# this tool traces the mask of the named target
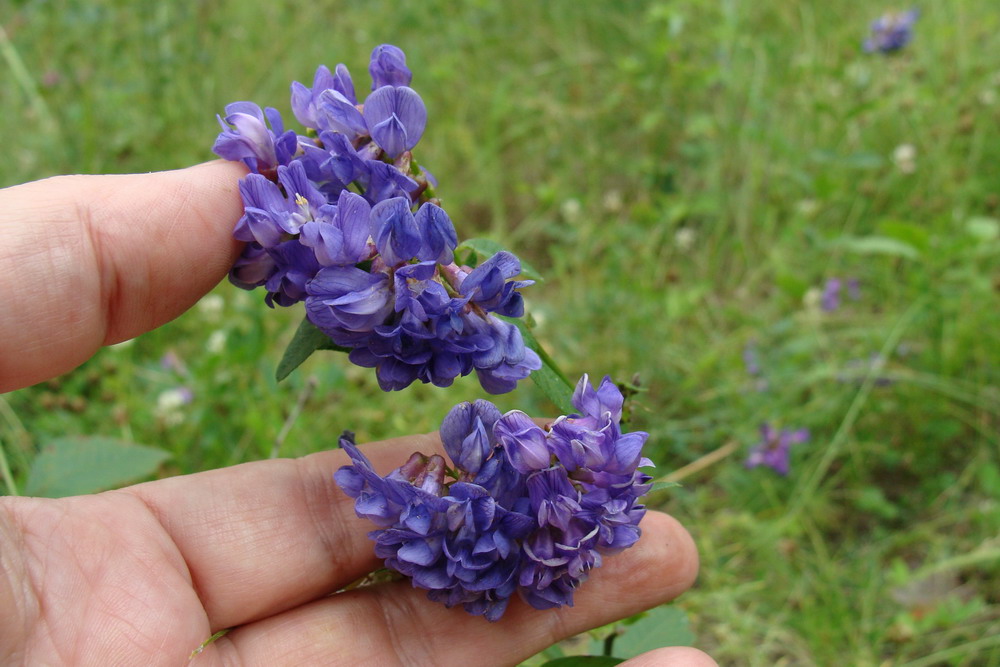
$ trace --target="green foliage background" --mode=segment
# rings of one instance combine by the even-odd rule
[[[137,172],[175,168],[210,159],[218,114],[228,102],[245,99],[279,108],[289,120],[288,83],[310,80],[317,64],[345,62],[365,90],[367,56],[374,45],[389,41],[405,49],[430,118],[418,156],[438,176],[442,198],[463,238],[488,236],[517,251],[547,278],[525,292],[542,341],[570,376],[607,374],[642,386],[632,405],[633,425],[651,433],[650,452],[664,475],[730,444],[732,452],[652,500],[688,524],[702,551],[702,580],[679,601],[699,645],[723,664],[1000,665],[1000,170],[1000,9],[990,0],[924,3],[913,43],[894,58],[862,54],[859,45],[879,8],[861,0],[787,2],[730,0],[318,2],[221,2],[23,1],[7,4],[0,18],[2,186],[61,173]],[[446,391],[422,386],[383,396],[370,373],[331,353],[317,354],[279,386],[273,371],[302,313],[268,311],[261,298],[224,284],[190,313],[129,345],[108,349],[68,376],[0,397],[0,431],[15,478],[22,483],[43,444],[63,435],[99,436],[163,447],[172,455],[160,475],[184,473],[268,457],[295,402],[305,395],[304,410],[280,444],[280,455],[294,456],[334,446],[332,435],[349,427],[364,441],[435,428],[450,404],[483,395],[470,377]],[[811,442],[796,448],[789,478],[741,466],[763,422],[812,430]],[[816,308],[816,290],[832,277],[859,279],[862,295],[831,314]],[[547,415],[553,407],[527,383],[497,405]],[[749,344],[759,355],[763,375],[750,377],[741,358]],[[172,407],[164,391],[191,388],[193,403]],[[916,150],[912,172],[892,156],[905,143]]]

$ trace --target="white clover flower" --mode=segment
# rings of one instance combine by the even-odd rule
[[[227,331],[219,329],[212,332],[206,343],[206,350],[211,354],[219,354],[223,352],[226,346],[227,338]]]
[[[577,199],[571,198],[564,201],[560,206],[560,213],[562,217],[566,222],[571,223],[578,221],[582,213],[583,208],[581,202]]]
[[[167,426],[176,426],[184,421],[184,415],[181,408],[190,403],[193,399],[193,392],[187,387],[181,386],[165,390],[160,393],[157,399],[157,404],[154,412]]]
[[[900,171],[905,174],[913,174],[916,170],[916,148],[911,144],[907,143],[899,145],[893,152],[892,160]]]
[[[819,311],[823,296],[823,290],[820,288],[815,286],[810,288],[804,293],[802,301],[804,308],[808,311]]]
[[[674,239],[675,244],[679,250],[686,253],[694,246],[697,236],[697,234],[695,230],[689,227],[681,227],[675,232]]]
[[[610,213],[617,213],[621,211],[623,207],[623,197],[621,192],[617,190],[608,190],[604,195],[602,203],[605,210]]]
[[[217,319],[223,312],[225,305],[225,300],[220,294],[209,294],[201,299],[197,304],[197,308],[202,314],[211,319]]]

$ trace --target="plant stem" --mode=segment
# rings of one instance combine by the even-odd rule
[[[3,478],[8,491],[8,495],[15,496],[19,495],[16,484],[14,480],[7,460],[5,447],[4,446],[2,440],[0,440],[0,474]]]
[[[275,439],[270,455],[271,459],[277,458],[281,447],[283,443],[295,422],[303,410],[305,404],[308,400],[317,386],[318,382],[315,376],[310,376],[307,380],[305,385],[301,391],[296,402]]]
[[[738,449],[739,445],[738,441],[730,441],[724,445],[700,457],[694,461],[662,477],[654,482],[677,482],[699,472],[730,455]]]

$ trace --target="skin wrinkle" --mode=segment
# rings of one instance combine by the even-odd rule
[[[99,295],[98,300],[100,316],[95,320],[103,325],[103,330],[96,332],[95,340],[106,341],[113,326],[114,308],[113,304],[124,288],[120,284],[121,273],[109,256],[107,249],[106,234],[102,225],[95,222],[90,199],[81,199],[75,202],[77,219],[80,225],[79,238],[89,241],[88,245],[94,264],[94,275],[99,276]]]
[[[122,491],[94,496],[84,496],[63,501],[28,499],[23,519],[26,525],[47,524],[51,526],[51,535],[40,534],[31,539],[30,530],[24,534],[30,538],[26,553],[35,556],[36,567],[28,568],[28,576],[37,587],[45,583],[47,590],[60,590],[59,597],[67,605],[44,610],[32,630],[32,641],[40,652],[60,651],[60,659],[66,664],[108,664],[109,655],[101,652],[111,649],[119,664],[135,663],[135,650],[142,647],[135,637],[146,634],[156,625],[147,621],[143,632],[132,621],[137,610],[147,615],[153,608],[120,583],[120,577],[138,575],[137,582],[161,580],[166,576],[184,576],[177,568],[179,559],[171,557],[164,539],[154,539],[162,531],[156,521],[142,521],[142,516],[152,517],[138,499],[126,500]],[[77,505],[76,530],[86,524],[89,548],[84,552],[59,547],[72,547],[72,544],[60,545],[61,525],[68,517],[68,502]],[[107,534],[116,530],[116,518],[124,516],[142,528],[124,551],[125,560],[118,559],[120,552],[103,548]],[[64,619],[76,615],[93,619],[86,627],[67,625]],[[170,570],[152,569],[145,566],[149,560],[166,565]],[[110,507],[116,509],[114,515],[106,512],[111,495],[118,496]],[[47,521],[44,513],[59,512],[63,517]],[[93,643],[94,636],[112,637],[114,641]],[[58,567],[50,567],[50,559],[59,558]],[[123,624],[135,628],[132,634],[122,629]],[[59,576],[56,582],[48,573],[50,569]],[[81,589],[78,582],[88,582],[86,591]],[[90,560],[81,561],[74,557],[80,554]],[[57,548],[31,548],[32,544]],[[168,607],[160,612],[161,617],[170,612]],[[170,608],[174,608],[179,600],[171,600]],[[57,635],[61,641],[52,641]]]
[[[309,498],[310,479],[315,480],[312,485],[319,488],[312,502],[306,501],[308,516],[324,550],[333,561],[338,550],[350,553],[363,553],[367,550],[372,554],[367,564],[347,570],[346,577],[342,574],[341,579],[348,577],[353,580],[373,570],[377,565],[371,541],[364,535],[351,528],[352,523],[343,510],[347,509],[353,515],[353,505],[348,503],[338,503],[340,491],[336,486],[332,474],[323,469],[315,458],[295,459],[304,493]],[[340,520],[330,521],[328,516],[323,514],[319,509],[324,507],[339,510]]]
[[[40,616],[40,599],[33,585],[33,580],[25,575],[26,566],[22,558],[13,558],[11,554],[24,553],[24,545],[23,532],[17,524],[18,520],[15,514],[6,512],[0,505],[0,542],[0,571],[3,575],[0,579],[0,608],[24,610],[21,637],[25,638]],[[27,656],[22,653],[20,657],[15,653],[8,653],[4,656],[11,663],[22,662]]]
[[[427,645],[427,633],[418,628],[414,631],[412,619],[420,617],[419,610],[414,607],[412,595],[387,595],[384,587],[373,596],[373,602],[377,605],[384,620],[385,633],[389,638],[389,643],[400,665],[421,665],[434,663],[435,652],[433,646]],[[407,630],[414,641],[408,642],[401,640],[400,636],[407,637]],[[412,627],[400,627],[404,624]],[[419,659],[410,660],[411,656]]]

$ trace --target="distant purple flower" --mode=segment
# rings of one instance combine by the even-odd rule
[[[919,11],[915,8],[905,12],[887,12],[871,23],[871,35],[865,39],[863,46],[865,51],[869,53],[878,52],[885,54],[893,53],[901,49],[912,40],[913,32],[913,27],[919,15]]]
[[[840,305],[840,294],[842,286],[841,280],[837,278],[831,278],[825,283],[820,302],[822,310],[829,312],[836,311]]]
[[[744,347],[742,357],[747,374],[754,377],[761,375],[762,370],[760,365],[756,346],[752,343],[747,343]]]
[[[378,475],[347,432],[340,442],[353,462],[335,473],[336,484],[354,499],[357,516],[371,520],[379,528],[368,535],[375,541],[375,553],[389,568],[410,577],[414,586],[428,590],[428,597],[449,607],[461,604],[467,612],[498,621],[514,592],[538,610],[573,604],[573,594],[605,557],[633,545],[640,535],[638,524],[646,510],[638,501],[648,490],[650,477],[637,469],[652,464],[640,454],[647,433],[621,433],[619,422],[623,397],[608,377],[595,390],[583,376],[572,399],[582,414],[560,417],[550,430],[541,428],[520,411],[501,415],[494,405],[482,400],[455,406],[443,420],[440,431],[444,446],[455,467],[451,482],[446,476],[447,467],[441,457],[415,454],[404,465],[383,477]]]
[[[848,296],[853,301],[860,300],[861,296],[860,280],[856,278],[850,278],[847,283]]]
[[[790,430],[776,430],[765,422],[760,428],[762,438],[760,442],[752,448],[748,457],[745,462],[746,468],[752,468],[763,465],[784,476],[788,475],[790,467],[790,450],[793,445],[805,443],[809,440],[810,435],[808,429]]]

